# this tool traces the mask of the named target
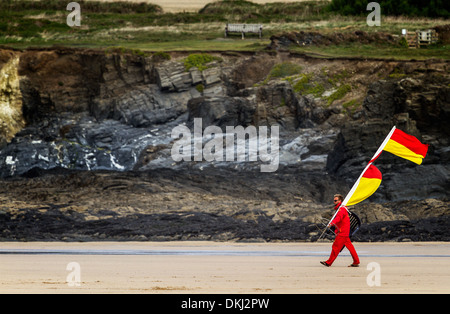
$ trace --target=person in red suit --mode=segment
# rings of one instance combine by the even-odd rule
[[[321,264],[328,267],[332,265],[334,261],[345,245],[349,251],[353,259],[353,263],[348,266],[351,267],[358,267],[360,263],[359,258],[355,249],[351,241],[349,236],[350,232],[350,221],[347,208],[346,206],[340,206],[343,200],[343,196],[337,193],[334,197],[335,210],[339,210],[334,218],[329,225],[335,227],[335,232],[336,236],[334,242],[332,246],[332,251],[328,260],[326,261],[320,261]]]

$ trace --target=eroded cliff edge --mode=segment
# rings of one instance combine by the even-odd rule
[[[18,51],[5,49],[0,51],[1,83],[1,131],[0,172],[2,179],[0,218],[4,227],[1,239],[131,240],[183,239],[246,240],[315,240],[322,217],[330,213],[328,202],[335,192],[346,193],[390,129],[394,125],[430,144],[429,154],[421,167],[385,153],[376,162],[383,175],[382,185],[369,201],[354,207],[366,223],[358,236],[361,241],[397,240],[448,240],[449,207],[449,125],[450,94],[449,62],[440,60],[408,61],[346,59],[319,59],[285,53],[222,53],[202,71],[196,68],[186,69],[183,63],[188,53],[172,53],[170,60],[149,55],[91,50],[61,48],[55,49]],[[175,162],[171,157],[171,132],[176,125],[192,126],[194,117],[201,117],[205,125],[280,126],[280,157],[278,170],[273,173],[261,173],[258,162]]]

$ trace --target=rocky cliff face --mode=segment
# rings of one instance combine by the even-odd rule
[[[176,221],[180,228],[172,231],[152,225],[152,231],[115,232],[118,239],[182,239],[209,238],[221,240],[258,238],[314,240],[319,223],[333,194],[337,192],[346,193],[393,125],[419,138],[431,147],[423,165],[417,166],[385,152],[376,163],[383,174],[382,185],[369,202],[355,208],[374,229],[364,231],[361,239],[367,240],[382,228],[389,228],[390,237],[379,237],[378,240],[409,238],[421,240],[434,238],[424,236],[413,238],[418,226],[427,226],[430,219],[439,220],[438,226],[449,223],[449,128],[450,92],[449,63],[445,61],[382,61],[314,59],[286,54],[224,54],[201,72],[196,67],[186,71],[182,62],[186,54],[173,54],[171,60],[157,61],[150,57],[90,50],[50,49],[20,51],[3,50],[0,55],[1,77],[0,83],[1,128],[0,175],[5,186],[0,199],[10,205],[2,207],[1,217],[9,227],[14,221],[25,226],[32,221],[21,211],[28,208],[43,220],[53,215],[64,217],[72,225],[80,223],[79,230],[50,232],[45,238],[75,238],[99,239],[82,221],[94,216],[112,227],[129,223],[129,230],[138,230],[133,212],[158,221]],[[279,166],[274,173],[260,173],[261,159],[250,161],[248,150],[245,160],[208,160],[174,161],[172,151],[175,139],[171,134],[176,126],[185,126],[194,133],[194,118],[203,118],[202,131],[208,126],[219,126],[226,136],[226,126],[279,126]],[[275,77],[270,70],[279,63],[302,69],[294,74]],[[416,212],[427,206],[437,210],[422,220],[407,211],[406,207],[417,208]],[[106,205],[95,200],[98,193],[118,198]],[[2,236],[16,239],[32,237],[15,231]],[[74,181],[63,192],[57,189],[66,179]],[[15,195],[21,195],[25,203],[14,209]],[[181,227],[191,223],[196,222],[188,237]],[[120,200],[122,194],[134,195],[135,199]],[[81,191],[91,185],[85,198],[80,199]],[[225,227],[215,231],[212,220]],[[212,138],[203,137],[204,148]],[[372,208],[379,216],[367,214]],[[376,225],[387,220],[391,225]],[[277,233],[279,228],[292,230]],[[245,235],[240,230],[250,227]],[[72,196],[80,200],[76,205]],[[440,239],[449,239],[445,233]]]
[[[0,147],[4,146],[7,142],[11,140],[18,131],[24,127],[24,121],[22,111],[22,99],[20,96],[20,85],[18,71],[19,56],[18,56],[11,51],[4,51],[0,53],[0,64],[1,68],[0,73]]]

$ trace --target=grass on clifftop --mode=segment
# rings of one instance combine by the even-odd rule
[[[272,35],[293,31],[317,31],[325,33],[362,31],[369,32],[389,32],[394,35],[400,35],[402,27],[411,30],[432,28],[438,25],[448,24],[447,20],[439,19],[392,17],[382,17],[381,27],[369,27],[366,23],[366,16],[342,16],[331,12],[328,8],[329,1],[308,1],[288,3],[276,3],[258,4],[242,0],[212,2],[198,12],[164,13],[161,8],[153,4],[122,2],[96,2],[80,0],[82,21],[80,27],[69,27],[65,22],[70,11],[66,11],[67,2],[59,0],[33,1],[17,0],[2,0],[0,4],[0,45],[7,45],[17,48],[62,46],[98,48],[117,47],[155,51],[225,51],[229,50],[244,51],[261,51],[266,48]],[[414,49],[372,44],[363,46],[349,43],[344,45],[294,47],[292,51],[323,56],[354,56],[421,59],[426,58],[439,58],[450,59],[450,48],[440,45],[426,49]],[[257,35],[248,35],[244,41],[239,34],[224,39],[224,27],[228,23],[263,23],[263,39],[259,40]]]
[[[187,57],[184,61],[185,70],[187,71],[193,67],[197,67],[199,71],[202,71],[208,68],[207,64],[212,62],[215,61],[222,61],[221,57],[217,57],[207,54],[204,53],[200,54],[192,54]]]

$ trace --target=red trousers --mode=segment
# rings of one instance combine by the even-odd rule
[[[334,242],[332,246],[332,251],[329,258],[326,262],[329,265],[331,265],[337,257],[339,253],[340,253],[344,246],[349,250],[351,255],[353,259],[353,263],[355,264],[359,264],[360,263],[359,258],[355,249],[349,237],[347,236],[337,235]]]

